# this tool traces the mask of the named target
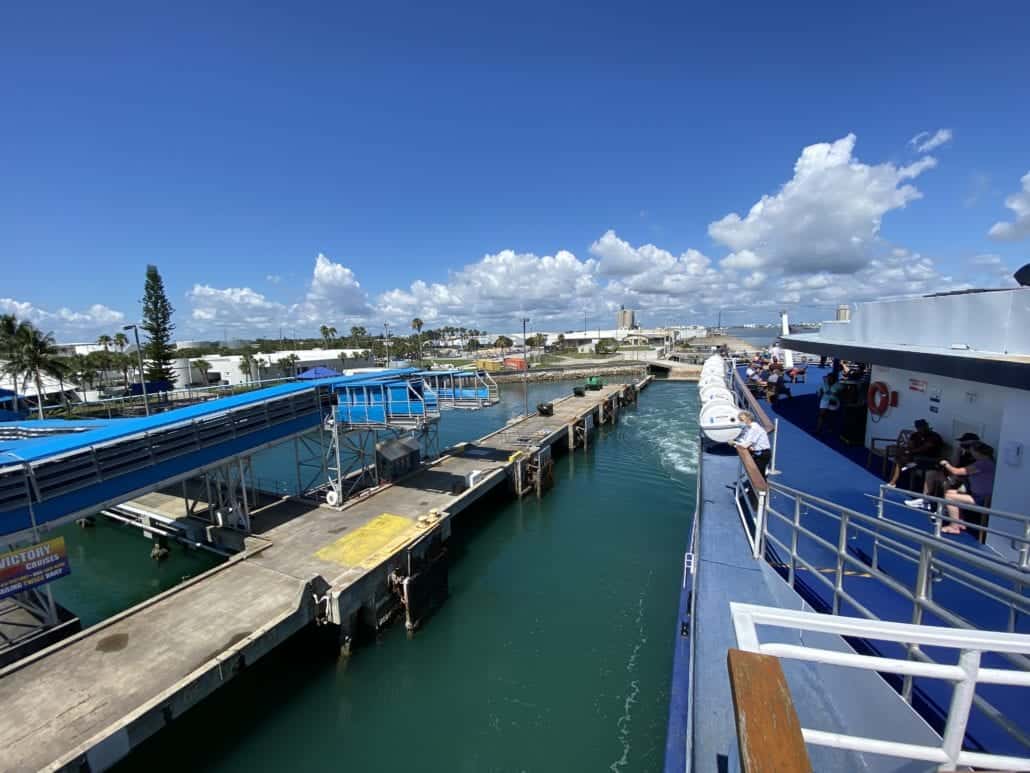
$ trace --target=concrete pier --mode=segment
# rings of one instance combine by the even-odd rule
[[[301,628],[312,623],[333,626],[345,648],[359,626],[377,628],[402,613],[409,628],[415,628],[446,593],[446,559],[442,550],[449,537],[452,519],[490,491],[506,485],[516,495],[540,495],[550,482],[551,449],[586,447],[592,427],[617,420],[620,412],[652,378],[648,377],[636,384],[619,384],[554,401],[552,415],[529,414],[472,443],[461,444],[405,478],[355,498],[338,510],[286,500],[253,513],[255,535],[246,538],[243,550],[223,564],[133,608],[0,671],[0,771],[103,770]]]

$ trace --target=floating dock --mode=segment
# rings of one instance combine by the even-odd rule
[[[360,627],[379,628],[400,613],[411,630],[446,596],[447,564],[443,548],[450,536],[452,519],[489,492],[505,485],[518,496],[541,492],[550,484],[552,449],[586,448],[594,427],[617,421],[621,407],[633,402],[652,377],[635,384],[618,384],[554,401],[549,408],[521,418],[475,442],[457,446],[407,476],[349,500],[342,508],[314,506],[288,498],[252,512],[254,528],[242,551],[219,566],[141,604],[0,671],[0,769],[7,771],[105,770],[127,755],[131,750],[300,629],[313,623],[334,627],[345,650]]]

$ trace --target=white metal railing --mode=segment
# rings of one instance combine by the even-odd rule
[[[880,622],[880,617],[851,593],[846,580],[849,574],[873,581],[911,604],[910,625],[921,626],[926,613],[958,629],[978,632],[981,628],[970,621],[971,613],[982,615],[992,613],[1007,618],[1006,632],[1014,634],[1018,621],[1030,614],[1030,599],[1026,592],[1030,574],[1018,565],[995,558],[989,554],[885,518],[865,514],[778,483],[768,482],[769,496],[764,500],[743,495],[738,481],[737,506],[746,525],[743,507],[748,509],[754,533],[748,535],[756,556],[779,559],[775,565],[795,589],[802,574],[809,590],[825,589],[832,615],[839,615],[844,603],[867,620]],[[973,703],[981,713],[1025,747],[1030,748],[1030,732],[981,695],[974,695]],[[932,665],[936,662],[915,642],[905,643],[908,660]],[[1030,656],[1008,653],[1003,655],[1018,669],[1030,673]],[[913,675],[905,673],[902,680],[901,695],[908,703],[912,701]],[[854,549],[864,540],[871,548],[871,557],[863,558]],[[934,588],[951,585],[950,601],[943,600]],[[890,556],[889,572],[882,564]]]
[[[962,745],[978,684],[1030,687],[1030,672],[982,667],[982,653],[991,652],[1030,657],[1030,636],[1025,635],[885,622],[870,623],[868,619],[836,616],[731,602],[730,607],[738,645],[743,650],[779,657],[900,675],[951,681],[954,685],[940,747],[912,744],[802,727],[805,743],[845,750],[939,763],[938,771],[953,770],[958,766],[975,766],[994,770],[1017,771],[1030,769],[1030,758],[964,751]],[[955,664],[915,662],[911,660],[860,655],[852,652],[776,642],[759,642],[758,625],[798,631],[808,631],[867,639],[959,650]]]
[[[1010,542],[1017,555],[1017,564],[1024,569],[1030,568],[1030,515],[1013,513],[970,503],[951,502],[945,498],[919,493],[881,484],[879,497],[870,497],[877,502],[877,518],[890,518],[885,511],[886,505],[932,517],[935,536],[940,536],[943,523],[962,524],[968,531],[998,535]],[[954,519],[947,515],[946,506],[951,504],[963,511],[968,511],[987,516],[986,524],[982,525],[959,519]],[[996,523],[1001,520],[1016,524],[1019,534],[989,526],[992,519]],[[923,508],[906,505],[904,500],[917,498],[935,506],[932,513]]]

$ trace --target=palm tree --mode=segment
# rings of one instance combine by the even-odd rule
[[[246,352],[240,356],[240,366],[244,373],[249,384],[253,377],[253,370],[256,363],[254,355],[249,352]]]
[[[129,377],[129,373],[134,367],[134,362],[132,357],[122,352],[111,354],[111,363],[112,369],[122,373],[123,377],[123,381],[126,392],[130,391]]]
[[[51,333],[44,333],[28,322],[23,321],[17,325],[9,353],[10,357],[3,369],[16,380],[20,375],[26,383],[30,377],[34,379],[37,392],[37,407],[40,420],[44,418],[43,406],[44,398],[42,374],[55,372],[57,353],[54,337]]]
[[[62,357],[54,358],[47,370],[47,374],[58,379],[60,391],[60,398],[66,414],[70,414],[71,410],[67,397],[65,389],[65,380],[71,373],[71,366],[67,360]]]
[[[13,348],[19,326],[17,318],[12,314],[4,314],[0,316],[0,356],[5,360],[9,361],[12,357]],[[18,381],[17,376],[12,374],[13,390],[16,394],[18,391]]]
[[[291,377],[295,375],[295,364],[299,361],[299,357],[293,353],[277,360],[277,364],[283,377]]]
[[[211,364],[207,361],[203,359],[199,359],[192,361],[191,365],[200,371],[203,377],[203,382],[206,386],[208,382],[207,374],[211,367]]]
[[[337,335],[337,328],[323,324],[320,328],[320,333],[326,348],[328,348]]]
[[[106,381],[105,377],[106,373],[111,367],[111,354],[107,350],[90,352],[86,357],[92,370],[98,377],[100,388],[104,388]]]
[[[119,332],[114,335],[113,339],[114,345],[118,348],[119,352],[124,352],[128,344],[128,338],[123,332]]]
[[[92,361],[85,356],[76,354],[69,358],[70,371],[69,376],[72,381],[78,384],[82,387],[83,400],[84,404],[88,403],[88,394],[87,389],[92,389],[96,374],[92,366]]]
[[[97,340],[97,343],[103,347],[105,351],[108,351],[110,346],[113,342],[112,337],[106,334],[100,335]]]
[[[418,344],[418,357],[420,365],[421,366],[423,358],[422,353],[421,338],[421,334],[424,324],[422,319],[416,317],[411,320],[411,328],[415,330],[417,334]]]

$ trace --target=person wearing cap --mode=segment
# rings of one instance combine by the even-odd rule
[[[924,495],[942,497],[947,489],[954,489],[961,492],[965,491],[966,479],[961,476],[948,475],[941,467],[926,472],[922,491]],[[967,432],[956,440],[957,446],[952,461],[956,468],[964,468],[972,464],[975,460],[971,450],[972,446],[980,442],[978,434]],[[926,509],[933,509],[933,505],[922,498],[912,498],[904,501],[907,506]]]
[[[943,440],[939,434],[932,430],[926,419],[917,419],[914,423],[915,431],[911,433],[905,446],[899,451],[888,486],[896,486],[901,472],[916,469],[927,471],[936,469],[944,446]]]
[[[986,507],[992,494],[995,472],[994,449],[985,443],[975,442],[970,449],[974,462],[964,467],[955,467],[945,460],[940,460],[940,464],[949,475],[964,476],[968,479],[968,493],[949,488],[945,493],[945,498],[949,503],[946,507],[948,515],[951,520],[940,532],[944,533],[955,534],[965,530],[960,504],[971,504]],[[976,522],[983,523],[983,514],[977,513]]]

